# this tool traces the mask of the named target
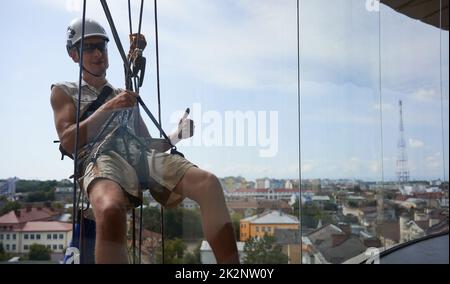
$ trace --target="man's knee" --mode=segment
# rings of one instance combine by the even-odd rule
[[[209,172],[205,172],[204,176],[205,174],[204,182],[207,188],[209,188],[220,189],[221,187],[220,182],[216,175],[213,174]]]
[[[212,201],[218,199],[216,198],[222,199],[223,195],[223,192],[222,187],[219,180],[217,176],[209,172],[205,171],[204,176],[201,183],[200,184],[201,191],[201,195],[207,202]]]
[[[126,207],[120,204],[119,204],[112,202],[104,202],[101,206],[96,209],[96,218],[99,222],[102,221],[111,222],[116,223],[125,219],[126,217]]]
[[[100,180],[94,183],[90,189],[90,202],[91,202],[95,217],[97,222],[103,222],[103,221],[116,223],[117,221],[122,220],[126,217],[126,202],[125,197],[123,191],[118,184],[112,181],[106,180]]]

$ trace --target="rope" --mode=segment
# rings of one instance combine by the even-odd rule
[[[131,7],[130,0],[128,0],[128,8],[129,14],[128,12],[129,16],[129,26],[130,34],[132,34],[132,20],[131,11]]]
[[[154,0],[154,10],[155,32],[155,41],[156,59],[156,63],[157,85],[157,92],[158,114],[158,120],[160,125],[162,126],[161,121],[161,108],[160,91],[160,87],[159,64],[159,51],[158,28],[157,5],[157,0]],[[161,225],[161,233],[162,237],[161,241],[162,249],[162,262],[164,265],[164,257],[165,253],[164,244],[164,211],[163,206],[160,207]],[[160,138],[163,134],[162,131],[161,133],[160,131]]]
[[[443,105],[444,101],[443,94],[443,80],[442,63],[443,59],[442,48],[442,8],[443,8],[442,4],[442,0],[440,0],[440,7],[439,24],[440,28],[439,33],[440,57],[439,55],[440,61],[440,69],[439,73],[440,79],[440,89],[441,111],[441,125],[442,147],[442,151],[443,173],[443,179],[445,185],[446,175],[445,151],[446,150],[445,143],[445,138],[444,117],[444,109]]]
[[[298,150],[299,155],[298,159],[299,163],[299,190],[301,187],[301,145],[300,141],[301,137],[301,111],[300,88],[300,27],[299,29],[300,23],[300,19],[299,12],[300,14],[299,0],[296,1],[296,6],[297,34],[297,91],[297,97],[298,119],[299,130],[298,133],[298,139],[299,143]],[[301,191],[300,189],[299,200],[299,209],[300,231],[300,238],[302,235],[302,226],[303,222],[301,221],[302,213],[302,200]],[[300,255],[303,255],[303,247],[304,246],[300,245]]]
[[[80,45],[80,54],[79,69],[78,92],[78,96],[76,118],[76,128],[74,156],[74,163],[73,186],[73,202],[72,225],[72,231],[75,235],[75,222],[82,218],[78,214],[76,206],[77,200],[77,187],[78,165],[78,157],[79,135],[80,116],[81,100],[82,83],[83,63],[83,54],[84,42],[85,30],[86,8],[86,0],[83,0],[82,23],[82,31]],[[81,236],[82,236],[81,232],[82,222],[80,226],[79,247],[82,248]]]
[[[138,263],[141,264],[142,241],[142,219],[143,205],[142,202],[140,206],[139,223],[139,250]],[[141,0],[138,28],[137,39],[136,47],[139,47],[140,35],[141,35],[142,19],[143,12],[144,0]],[[136,233],[135,226],[135,209],[133,209],[133,262],[135,262],[135,254],[136,244],[135,231]],[[135,92],[139,95],[139,91],[141,83],[137,76],[133,78],[134,88]],[[130,0],[128,0],[128,9],[129,19],[130,31],[130,35],[133,34],[131,16],[131,9]],[[137,115],[137,119],[139,119],[139,109],[138,107]],[[131,57],[130,60],[131,61]]]
[[[132,263],[135,264],[136,262],[136,227],[135,229],[136,221],[135,210],[133,207],[132,212]],[[138,84],[136,82],[136,78],[133,79],[135,80],[131,80],[130,75],[132,75],[125,70],[125,76],[126,88],[134,90],[133,89],[138,93],[139,92],[138,88]],[[128,10],[129,26],[130,36],[133,33],[132,24],[131,7],[130,0],[128,0]],[[131,57],[128,62],[128,64],[131,64]],[[129,158],[128,150],[127,148],[127,154]],[[133,87],[133,82],[134,84],[134,89]]]
[[[157,0],[154,0],[154,10],[155,30],[155,41],[156,57],[156,61],[157,81],[157,91],[158,111],[158,120],[162,128],[161,120],[161,116],[160,89],[160,84],[159,63],[159,48],[158,31],[158,27],[157,6]],[[162,134],[164,133],[160,133],[160,138]]]
[[[106,2],[106,0],[100,0],[101,3],[105,13],[106,17],[111,28],[112,33],[118,49],[124,63],[124,67],[126,70],[127,74],[131,73],[131,69],[125,54],[124,50],[117,32],[117,30],[113,21],[110,11]]]

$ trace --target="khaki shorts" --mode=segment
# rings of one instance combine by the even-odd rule
[[[128,196],[129,206],[139,206],[142,202],[142,191],[139,184],[146,184],[152,195],[162,206],[170,208],[179,204],[184,198],[184,197],[172,191],[180,181],[188,169],[196,165],[178,155],[156,152],[155,150],[147,151],[148,174],[145,181],[139,179],[135,169],[122,157],[114,151],[108,151],[103,153],[97,158],[96,162],[91,162],[85,167],[84,175],[80,181],[87,197],[89,193],[89,186],[95,179],[104,178],[114,181],[119,184]]]

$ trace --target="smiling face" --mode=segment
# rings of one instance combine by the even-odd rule
[[[95,37],[86,38],[84,41],[83,56],[83,67],[89,71],[89,72],[99,76],[105,76],[109,65],[107,46],[107,42],[104,38],[95,36]],[[75,47],[70,54],[73,60],[78,63],[80,59],[79,58],[79,53]]]

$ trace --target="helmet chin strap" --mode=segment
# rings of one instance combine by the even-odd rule
[[[101,75],[95,74],[93,73],[83,66],[82,66],[84,71],[85,71],[91,75],[100,78],[98,77],[103,77],[107,74],[106,73],[100,74]]]

